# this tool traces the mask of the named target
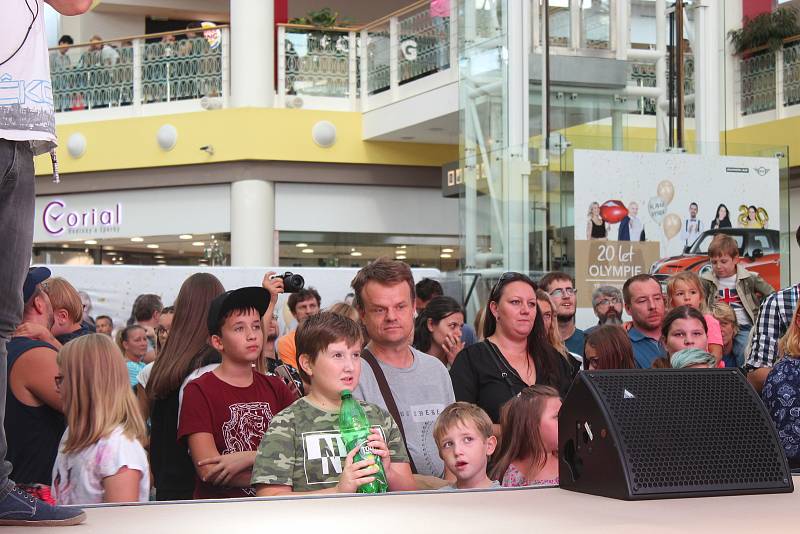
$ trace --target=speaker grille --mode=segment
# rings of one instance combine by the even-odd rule
[[[737,371],[690,369],[624,373],[588,373],[591,382],[604,400],[617,426],[620,445],[626,453],[633,494],[705,491],[711,486],[716,490],[735,490],[754,486],[763,487],[783,486],[787,484],[784,455],[773,437],[772,423],[751,388],[744,383],[744,377]]]

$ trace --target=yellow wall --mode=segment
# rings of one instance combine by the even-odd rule
[[[56,126],[60,144],[58,149],[59,169],[62,174],[82,172],[250,160],[268,160],[363,164],[437,166],[458,159],[458,146],[393,142],[367,142],[362,140],[362,117],[360,113],[284,109],[240,108],[169,115],[90,122]],[[311,136],[312,126],[320,120],[330,121],[337,127],[337,141],[331,148],[322,148],[314,143]],[[177,145],[166,153],[157,144],[156,133],[163,124],[172,124],[178,131]],[[67,139],[77,131],[86,137],[87,147],[83,156],[77,159],[70,156],[66,149]],[[51,173],[50,157],[38,157],[36,163],[37,174]],[[215,153],[212,157],[199,149],[203,145],[212,145]]]

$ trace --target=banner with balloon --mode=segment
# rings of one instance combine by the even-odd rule
[[[662,153],[647,153],[588,150],[574,150],[574,223],[576,284],[586,286],[579,293],[579,307],[591,307],[591,290],[601,285],[621,286],[627,278],[640,272],[649,272],[651,265],[661,258],[679,256],[706,231],[713,227],[777,228],[779,208],[779,174],[778,159],[770,158]]]

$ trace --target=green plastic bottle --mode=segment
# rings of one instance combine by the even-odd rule
[[[371,432],[369,423],[365,413],[358,401],[353,398],[349,390],[343,390],[340,395],[342,400],[339,417],[339,429],[348,453],[358,446],[359,450],[354,457],[354,463],[365,459],[374,459],[378,471],[374,473],[375,480],[358,488],[356,493],[385,493],[389,487],[380,457],[374,454],[372,450],[367,446],[367,438]]]

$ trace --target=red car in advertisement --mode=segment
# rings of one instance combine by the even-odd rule
[[[742,266],[749,270],[757,273],[777,290],[781,288],[780,265],[780,236],[777,230],[745,228],[723,228],[703,232],[692,245],[686,247],[682,255],[664,258],[654,263],[650,272],[664,285],[669,276],[677,272],[686,270],[695,271],[699,275],[712,269],[707,252],[710,243],[715,235],[722,233],[729,235],[737,241]]]

